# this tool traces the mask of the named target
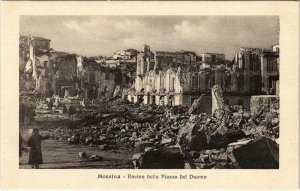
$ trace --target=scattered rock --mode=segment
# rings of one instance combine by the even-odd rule
[[[94,154],[95,155],[91,155],[89,158],[93,160],[98,161],[103,159],[104,158],[98,155]]]
[[[82,158],[87,158],[87,154],[84,152],[79,152],[79,154],[78,155]]]
[[[245,145],[233,150],[233,153],[236,160],[241,168],[252,169],[278,169],[279,167],[279,149],[277,144],[270,139],[266,138],[262,138],[256,141]]]
[[[101,150],[106,151],[104,150],[109,150],[110,148],[111,147],[107,144],[102,144],[104,145],[100,145],[97,147]]]
[[[144,152],[146,148],[151,146],[153,144],[151,142],[141,141],[136,143],[135,144],[135,151],[138,152]]]
[[[185,165],[183,157],[183,155],[178,152],[172,152],[164,150],[154,150],[152,151],[146,152],[141,158],[139,161],[139,168],[142,169],[183,169]]]

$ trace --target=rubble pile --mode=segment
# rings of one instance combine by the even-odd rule
[[[279,97],[277,96],[252,96],[251,99],[250,104],[250,108],[252,116],[253,122],[257,125],[257,129],[261,131],[266,136],[272,139],[276,139],[279,138]],[[267,134],[266,131],[270,131]]]
[[[64,141],[71,144],[82,144],[86,145],[97,146],[102,150],[106,150],[119,148],[123,148],[131,150],[135,149],[137,143],[150,143],[151,146],[156,145],[166,145],[175,144],[176,142],[178,130],[183,127],[186,122],[185,112],[189,108],[183,107],[168,108],[159,106],[149,106],[133,104],[120,104],[120,100],[116,100],[110,104],[109,108],[114,110],[117,114],[113,114],[106,117],[104,115],[95,113],[92,115],[88,115],[82,116],[84,123],[74,127],[50,127],[49,130],[53,139]],[[87,124],[87,121],[93,121],[93,124]]]
[[[229,144],[225,147],[220,149],[209,149],[197,151],[191,151],[187,154],[191,157],[192,162],[189,163],[188,168],[209,169],[238,169],[242,168],[251,169],[279,169],[279,147],[275,142],[270,139],[262,137],[256,140],[247,138],[238,140],[238,141]]]
[[[179,161],[180,157],[184,158],[190,168],[272,168],[277,167],[278,158],[276,156],[278,145],[276,142],[279,136],[279,113],[275,106],[271,110],[269,108],[260,107],[259,111],[253,113],[244,109],[240,106],[224,106],[221,117],[204,113],[196,115],[187,113],[189,108],[182,106],[171,107],[151,105],[142,105],[129,103],[120,99],[116,99],[110,103],[108,107],[110,111],[116,113],[106,116],[98,113],[94,113],[93,118],[82,120],[85,121],[92,121],[92,123],[86,123],[71,127],[51,127],[49,130],[53,139],[64,141],[70,144],[80,144],[94,146],[102,150],[126,149],[136,153],[133,158],[136,168],[162,168],[163,164],[148,164],[149,161],[155,163],[154,156],[163,151],[169,151],[177,147],[175,154]],[[263,156],[268,156],[269,160],[268,165],[260,164],[260,160],[254,158],[254,166],[249,166],[249,162],[243,156],[247,156],[245,155],[263,157],[254,152],[258,141],[261,143],[260,149],[265,150]],[[169,158],[170,153],[164,152]],[[183,166],[178,162],[178,168]],[[169,168],[168,165],[164,168]]]
[[[279,151],[277,141],[279,137],[279,122],[278,101],[272,103],[272,109],[269,107],[260,107],[258,111],[253,113],[245,110],[240,106],[228,107],[227,105],[224,110],[224,114],[221,119],[216,117],[205,114],[195,115],[191,115],[186,126],[179,130],[178,141],[184,154],[191,158],[194,164],[190,164],[190,168],[274,168],[278,168],[278,155]]]
[[[263,114],[267,111],[270,111],[279,113],[279,96],[265,95],[267,96],[253,96],[251,97],[250,106],[251,113],[259,115]]]

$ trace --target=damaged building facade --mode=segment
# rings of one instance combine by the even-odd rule
[[[96,62],[95,60],[78,55],[55,51],[50,46],[51,40],[45,38],[30,36],[20,36],[19,51],[19,57],[20,67],[19,71],[20,75],[19,85],[21,93],[39,94],[42,99],[48,98],[53,96],[68,97],[79,96],[86,99],[95,99],[104,94],[112,95],[116,87],[125,84],[129,82],[127,75],[124,75],[119,68],[115,68],[103,67]]]
[[[51,88],[51,84],[49,80],[49,73],[52,67],[51,66],[50,57],[51,51],[50,44],[51,40],[45,38],[30,36],[20,36],[19,41],[19,58],[20,66],[19,71],[20,75],[19,84],[20,91],[35,91],[42,94],[47,94]]]
[[[209,93],[210,89],[214,85],[215,79],[221,83],[225,77],[219,71],[212,69],[214,65],[220,65],[221,63],[225,64],[225,57],[223,54],[209,53],[198,55],[194,52],[190,51],[166,52],[160,51],[151,52],[149,45],[144,45],[144,51],[138,54],[137,67],[137,75],[134,86],[130,91],[128,95],[128,100],[132,102],[137,102],[146,104],[167,105],[191,105],[195,99],[198,99],[201,94]]]
[[[87,99],[96,99],[108,93],[108,95],[112,95],[116,87],[122,85],[122,75],[119,69],[115,69],[101,66],[95,60],[73,54],[64,57],[58,58],[56,63],[55,70],[55,79],[56,89],[55,93],[61,97],[72,97],[76,96]]]
[[[256,94],[279,95],[279,45],[277,45],[272,47],[273,50],[269,50],[254,48],[240,48],[238,52],[236,53],[231,69],[240,76],[243,76],[238,79],[239,86],[244,88],[240,88],[240,92],[245,93]]]
[[[95,99],[102,96],[106,96],[111,97],[117,86],[122,86],[125,82],[126,84],[126,80],[124,80],[120,69],[116,68],[115,69],[98,65],[94,60],[86,58],[83,58],[83,64],[82,62],[83,70],[83,74],[81,78],[82,86],[82,87],[85,91],[84,93],[85,97],[91,99]]]
[[[278,73],[272,71],[273,69],[277,71],[275,63],[278,59],[278,53],[271,51],[267,51],[255,49],[245,49],[241,48],[236,55],[234,60],[229,64],[225,59],[224,54],[210,53],[205,53],[198,55],[196,53],[189,51],[167,52],[157,51],[153,53],[150,51],[150,47],[146,45],[143,52],[138,54],[137,67],[137,74],[134,86],[130,90],[128,94],[128,100],[132,102],[138,103],[162,105],[185,105],[190,106],[196,98],[197,99],[201,96],[204,111],[211,111],[211,89],[214,85],[218,85],[222,88],[225,98],[225,103],[229,105],[242,105],[246,108],[249,108],[250,100],[250,95],[271,94],[276,94],[276,90],[270,90],[275,87],[273,83],[265,79],[274,79],[279,80]],[[271,71],[271,63],[274,64]]]

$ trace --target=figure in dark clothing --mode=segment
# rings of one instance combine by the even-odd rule
[[[51,101],[49,101],[48,106],[49,109],[52,109],[53,105],[53,102]]]
[[[32,165],[32,168],[38,169],[39,168],[39,164],[43,164],[43,161],[41,147],[41,141],[49,138],[49,135],[45,136],[40,135],[39,133],[39,129],[35,128],[33,130],[33,136],[32,134],[27,143],[27,144],[30,148],[29,159],[28,164]]]

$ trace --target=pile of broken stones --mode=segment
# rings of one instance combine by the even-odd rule
[[[93,124],[87,125],[80,125],[73,127],[53,127],[49,129],[52,138],[66,142],[70,144],[80,144],[93,146],[97,147],[101,150],[111,150],[124,149],[135,152],[132,159],[136,168],[244,168],[278,168],[278,145],[276,142],[279,137],[279,112],[271,111],[267,108],[261,110],[254,113],[248,111],[238,106],[232,107],[228,107],[221,118],[217,118],[216,116],[203,113],[198,115],[188,115],[188,108],[181,106],[174,107],[150,106],[127,103],[120,104],[120,99],[114,103],[108,104],[111,110],[120,113],[110,118],[102,118]]]
[[[190,116],[188,123],[179,133],[178,138],[184,153],[187,153],[192,160],[188,167],[193,168],[273,168],[278,168],[278,154],[279,148],[276,142],[279,137],[279,113],[275,112],[263,111],[258,115],[254,115],[240,107],[231,107],[229,111],[226,111],[222,119],[220,119],[204,114]]]

